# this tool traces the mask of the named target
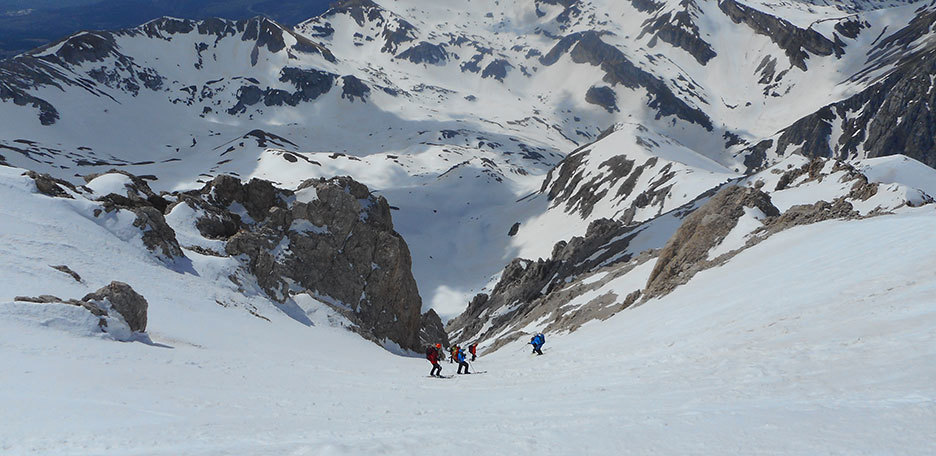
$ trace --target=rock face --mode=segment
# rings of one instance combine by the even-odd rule
[[[304,181],[295,192],[276,188],[270,182],[254,179],[246,184],[231,176],[218,176],[199,191],[179,195],[179,204],[186,204],[200,213],[195,225],[206,239],[225,240],[225,251],[216,254],[236,257],[242,262],[245,273],[256,278],[256,282],[268,296],[281,303],[300,293],[308,293],[339,311],[355,324],[359,333],[378,342],[392,341],[406,349],[418,350],[422,346],[421,333],[435,341],[444,340],[444,332],[440,334],[441,320],[434,313],[420,315],[421,301],[411,270],[411,259],[408,247],[400,235],[394,231],[388,203],[384,198],[372,195],[365,186],[347,177]],[[238,207],[244,208],[241,214],[236,213]]]
[[[741,186],[729,185],[720,190],[714,197],[684,220],[682,224],[661,252],[647,283],[645,297],[655,297],[668,293],[677,286],[687,282],[699,269],[705,261],[709,251],[721,242],[735,226],[743,214],[745,207],[756,208],[768,216],[779,216],[779,210],[772,204],[768,195],[760,190]]]
[[[396,58],[407,60],[417,64],[423,63],[435,65],[444,64],[448,59],[448,54],[443,46],[423,41],[418,44],[398,54]]]
[[[557,62],[561,56],[568,53],[574,63],[588,63],[594,66],[599,66],[605,73],[604,81],[614,86],[620,84],[630,89],[645,88],[650,96],[649,106],[657,111],[656,118],[674,115],[688,122],[696,124],[709,131],[713,130],[711,119],[701,110],[691,106],[674,94],[664,81],[638,67],[619,49],[603,41],[599,33],[592,31],[577,32],[564,37],[545,55],[539,59],[541,64],[549,66]]]
[[[656,13],[654,17],[645,21],[638,39],[649,34],[655,37],[648,43],[651,47],[655,46],[658,39],[684,50],[693,56],[700,64],[704,65],[717,55],[708,42],[701,38],[699,28],[693,19],[700,15],[700,9],[694,0],[685,0],[680,2],[679,9],[672,11],[664,10],[666,3],[658,3],[651,0],[631,0],[632,4],[639,10],[646,12],[652,11]]]
[[[95,303],[98,307],[113,309],[123,317],[132,331],[139,332],[146,331],[148,303],[144,297],[136,292],[126,283],[114,281],[102,288],[85,296],[81,301]]]
[[[810,157],[827,157],[843,160],[855,158],[869,158],[900,154],[906,155],[932,167],[936,167],[936,115],[931,107],[936,105],[936,91],[932,90],[931,75],[936,74],[936,54],[932,45],[922,46],[915,52],[902,52],[908,44],[924,36],[936,18],[936,9],[922,10],[908,26],[875,45],[869,55],[870,67],[854,76],[855,80],[866,80],[876,70],[891,66],[895,68],[868,88],[844,100],[825,106],[792,124],[775,135],[744,150],[746,155],[744,163],[749,171],[759,170],[781,157],[796,153]]]
[[[839,43],[833,42],[821,34],[811,29],[802,29],[785,20],[759,11],[741,4],[733,0],[723,0],[718,3],[720,9],[736,23],[744,23],[753,29],[756,33],[766,36],[785,51],[792,65],[796,66],[802,70],[807,71],[806,61],[810,54],[825,56],[834,54],[839,56],[844,53],[843,46]]]
[[[600,87],[592,86],[586,93],[586,101],[589,103],[601,106],[611,113],[619,111],[616,104],[616,96],[613,90],[609,87],[605,86]]]
[[[650,255],[640,256],[628,251],[629,243],[641,232],[637,227],[606,219],[598,219],[590,224],[585,236],[558,242],[554,247],[550,258],[535,261],[517,258],[510,262],[504,269],[498,282],[490,294],[479,294],[474,297],[464,312],[456,318],[448,322],[446,329],[455,342],[467,342],[473,340],[483,340],[512,326],[523,326],[527,323],[547,317],[545,325],[551,330],[572,329],[600,314],[605,318],[614,312],[603,314],[587,308],[574,311],[563,307],[571,298],[584,291],[561,292],[572,278],[606,267],[634,261],[631,267],[649,260]],[[621,310],[625,295],[611,300],[601,307],[609,312],[612,307]]]

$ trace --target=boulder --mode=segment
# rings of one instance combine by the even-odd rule
[[[146,331],[148,304],[145,298],[133,290],[131,286],[123,282],[113,281],[108,285],[96,291],[85,296],[81,301],[95,304],[101,308],[114,310],[122,316],[132,331],[139,332]]]

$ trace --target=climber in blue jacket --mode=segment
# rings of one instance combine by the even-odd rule
[[[470,374],[469,370],[469,365],[466,359],[465,350],[459,350],[457,354],[457,360],[459,365],[457,373],[460,374]],[[464,369],[464,372],[461,370]]]
[[[543,355],[541,349],[545,342],[545,337],[541,332],[532,337],[530,343],[533,347],[533,353],[539,355]]]

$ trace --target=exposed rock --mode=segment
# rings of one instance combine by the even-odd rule
[[[638,40],[647,34],[651,34],[655,37],[649,42],[649,47],[655,47],[657,38],[691,54],[700,64],[704,65],[717,55],[708,42],[701,38],[698,26],[693,19],[702,13],[695,1],[689,1],[683,0],[680,4],[681,9],[674,12],[665,12],[645,21]],[[630,0],[639,9],[646,11],[662,8],[663,4],[653,2],[649,0]]]
[[[14,299],[14,301],[26,302],[35,303],[44,303],[63,302],[62,299],[52,295],[41,295],[37,297],[17,296]]]
[[[425,63],[435,65],[444,64],[449,58],[444,46],[423,41],[418,44],[409,48],[396,56],[396,58],[408,60],[416,64]]]
[[[59,303],[72,305],[82,307],[89,311],[93,315],[99,317],[103,317],[108,316],[108,312],[95,303],[82,300],[71,299],[65,300],[52,295],[41,295],[37,297],[18,296],[14,298],[14,301],[27,302],[41,304]],[[98,321],[101,328],[105,328],[107,325],[105,320],[102,318]]]
[[[507,75],[509,69],[514,68],[507,60],[501,59],[495,59],[485,67],[481,74],[482,79],[492,77],[497,80],[502,82]]]
[[[702,111],[689,105],[681,98],[675,95],[664,81],[641,69],[628,59],[619,49],[602,41],[598,32],[589,31],[573,33],[562,38],[547,54],[539,59],[542,64],[548,66],[557,62],[560,57],[568,52],[574,63],[588,63],[594,66],[599,66],[605,73],[603,80],[613,86],[619,84],[631,89],[644,88],[650,97],[649,106],[657,111],[656,119],[672,115],[691,123],[695,123],[709,131],[713,130],[711,119]]]
[[[195,224],[206,238],[226,240],[224,254],[240,260],[246,273],[255,278],[257,284],[273,300],[284,304],[293,294],[308,293],[337,310],[355,324],[355,330],[375,341],[391,340],[406,349],[418,350],[422,344],[421,335],[438,339],[441,320],[420,314],[421,300],[411,270],[411,258],[405,241],[393,229],[389,205],[383,197],[374,196],[365,186],[347,177],[306,180],[294,192],[276,188],[270,182],[254,179],[246,184],[231,176],[217,176],[200,190],[178,195],[179,204],[187,204],[200,213]],[[244,218],[235,213],[238,207],[243,207]]]
[[[62,187],[66,187],[76,191],[75,187],[71,184],[63,180],[53,177],[48,174],[42,174],[31,171],[26,171],[23,175],[32,178],[35,182],[38,191],[41,193],[51,197],[74,198]]]
[[[113,170],[112,172],[128,176],[132,183],[126,186],[126,196],[113,193],[103,196],[98,199],[103,205],[105,212],[109,213],[118,210],[126,210],[136,215],[133,225],[141,230],[143,243],[149,250],[166,259],[185,257],[176,237],[175,232],[166,221],[162,211],[167,210],[169,203],[162,196],[156,195],[142,179],[126,172]],[[86,181],[92,180],[100,174],[85,176]]]
[[[865,175],[860,175],[853,185],[849,193],[848,198],[857,200],[866,201],[877,194],[879,187],[879,183],[870,183]]]
[[[93,293],[86,295],[81,301],[98,304],[98,307],[113,309],[122,316],[132,331],[141,332],[146,330],[148,303],[144,297],[136,292],[126,283],[115,281]],[[105,301],[108,305],[102,305]]]
[[[80,283],[82,282],[81,276],[66,265],[50,265],[50,267],[54,269],[69,275],[76,281]]]
[[[262,89],[255,85],[244,85],[236,92],[237,103],[226,111],[231,115],[246,112],[248,106],[254,106],[262,101],[265,106],[296,106],[300,103],[312,101],[331,90],[337,77],[333,74],[313,69],[305,69],[286,67],[281,71],[279,80],[293,85],[295,89],[292,93],[281,89],[266,88]]]
[[[357,98],[366,103],[366,99],[370,92],[370,88],[361,81],[361,80],[354,76],[349,75],[342,77],[343,84],[342,97],[347,99],[352,102]]]
[[[821,222],[825,220],[855,218],[859,217],[858,212],[854,210],[853,206],[843,198],[838,198],[831,203],[824,201],[819,201],[813,204],[796,205],[791,207],[777,218],[767,220],[764,227],[760,228],[756,233],[761,234],[761,239],[765,237],[787,229],[797,226]]]
[[[442,322],[440,318],[434,310],[431,309],[421,316],[420,331],[420,345],[423,346],[440,343],[444,346],[449,346],[449,339]]]
[[[510,237],[514,236],[518,233],[521,223],[519,222],[515,222],[511,227],[508,232],[508,236]]]
[[[143,232],[142,236],[142,240],[145,246],[151,251],[161,255],[169,259],[183,257],[184,255],[175,235],[175,231],[167,224],[162,212],[151,206],[138,207],[140,208],[131,209],[137,217],[133,224]]]
[[[744,23],[753,29],[756,33],[766,36],[785,51],[791,63],[806,72],[807,68],[806,61],[810,53],[823,56],[833,55],[839,56],[844,53],[842,45],[834,42],[821,34],[811,29],[802,29],[785,20],[741,4],[733,0],[720,0],[717,5],[723,12],[736,23]]]
[[[616,96],[614,92],[610,87],[604,86],[599,87],[595,86],[591,86],[586,93],[586,102],[600,106],[606,109],[610,113],[618,112],[619,110],[616,104]]]
[[[814,180],[820,180],[822,177],[822,171],[825,167],[826,161],[818,158],[812,160],[800,167],[786,172],[782,175],[774,189],[776,192],[788,188],[791,183],[801,176],[805,174],[808,176],[803,182],[808,182]]]
[[[148,304],[144,297],[137,293],[127,284],[115,281],[107,286],[87,295],[81,299],[62,299],[56,296],[48,295],[41,295],[37,297],[18,296],[13,300],[41,304],[65,304],[82,307],[98,318],[99,316],[98,327],[108,332],[107,318],[112,317],[110,311],[115,311],[124,320],[131,331],[142,332],[146,329]]]
[[[743,207],[757,208],[767,216],[779,216],[779,210],[772,204],[768,195],[759,190],[728,184],[706,203],[687,217],[679,228],[660,253],[655,266],[648,280],[645,292],[647,298],[657,297],[669,293],[677,286],[686,283],[691,277],[705,266],[708,252],[724,239],[744,213]]]

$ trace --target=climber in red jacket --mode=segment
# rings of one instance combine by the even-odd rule
[[[427,359],[431,362],[433,366],[430,372],[430,376],[437,377],[442,377],[441,372],[442,368],[439,363],[440,355],[439,351],[441,348],[441,344],[437,344],[434,346],[429,346],[426,351],[426,355]]]

